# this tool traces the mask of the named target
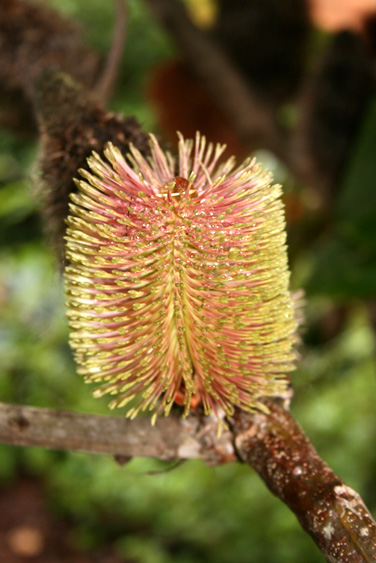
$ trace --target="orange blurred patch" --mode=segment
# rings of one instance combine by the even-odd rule
[[[171,142],[176,142],[176,131],[180,131],[186,138],[194,138],[197,130],[204,134],[209,142],[227,144],[226,156],[244,157],[250,151],[238,139],[231,125],[230,121],[217,106],[207,93],[205,89],[182,61],[174,60],[157,66],[151,76],[147,93],[155,108],[159,126],[161,130]]]
[[[312,20],[318,27],[326,31],[332,32],[346,29],[357,31],[362,30],[366,19],[370,16],[376,14],[376,0],[309,0]]]
[[[8,534],[8,543],[12,552],[22,557],[35,557],[40,555],[44,549],[45,541],[41,530],[35,527],[26,525],[16,527],[10,530]]]

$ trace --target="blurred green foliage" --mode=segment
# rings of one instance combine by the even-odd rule
[[[248,467],[236,463],[208,469],[200,462],[187,462],[174,469],[159,461],[136,459],[121,468],[112,458],[34,449],[22,449],[0,446],[0,486],[5,487],[22,471],[42,479],[52,509],[70,520],[75,525],[70,542],[82,551],[110,542],[124,560],[145,563],[217,563],[261,561],[265,563],[320,562],[323,558],[308,536],[303,533],[292,513],[268,492],[257,475]],[[343,479],[363,495],[371,510],[376,511],[376,448],[375,402],[376,392],[374,336],[363,303],[347,304],[349,313],[340,333],[328,343],[312,337],[314,328],[334,306],[330,299],[334,291],[323,270],[330,269],[337,283],[347,282],[346,297],[352,296],[351,274],[358,277],[355,286],[371,293],[374,286],[374,263],[368,267],[356,249],[361,242],[347,226],[354,229],[374,257],[374,201],[371,196],[375,163],[373,157],[375,118],[373,109],[369,122],[372,131],[366,129],[350,170],[338,215],[343,231],[354,246],[353,262],[342,250],[343,239],[328,237],[326,254],[308,252],[297,258],[293,268],[314,273],[319,283],[311,293],[322,294],[307,300],[306,343],[299,368],[293,377],[295,392],[293,411],[322,456]],[[63,285],[57,266],[42,238],[36,203],[30,194],[28,180],[37,147],[0,133],[0,401],[107,414],[106,400],[94,400],[76,372],[67,342]],[[154,127],[153,113],[143,94],[149,68],[173,52],[170,42],[147,13],[140,0],[131,0],[126,53],[113,108],[127,114],[134,113],[146,127]],[[54,1],[56,6],[81,22],[90,41],[105,53],[110,41],[113,15],[112,4],[96,0],[87,5],[76,0]],[[365,176],[369,162],[373,162],[370,176]],[[365,234],[364,223],[373,228]]]
[[[330,233],[321,241],[318,247],[318,254],[311,277],[307,285],[308,292],[330,295],[337,298],[347,298],[374,299],[376,295],[376,201],[375,193],[376,183],[376,161],[375,157],[376,139],[376,100],[370,106],[360,132],[345,174],[343,182],[339,189],[339,194],[336,207],[333,211],[333,219]]]
[[[162,31],[143,4],[142,0],[128,0],[127,25],[125,51],[117,81],[117,85],[111,103],[111,110],[128,115],[136,115],[142,126],[147,130],[153,130],[156,124],[152,110],[146,99],[145,93],[150,69],[163,60],[172,55],[174,48],[168,36]],[[51,5],[81,24],[84,36],[105,58],[111,45],[113,28],[115,24],[114,17],[114,9],[116,2],[104,2],[100,0],[90,0],[90,10],[86,3],[75,0],[49,0]]]

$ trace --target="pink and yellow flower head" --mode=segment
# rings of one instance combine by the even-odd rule
[[[281,394],[286,389],[288,372],[294,368],[297,323],[289,285],[284,217],[280,186],[271,184],[271,174],[251,159],[237,167],[233,158],[220,162],[224,146],[206,146],[205,138],[197,134],[195,142],[179,137],[178,160],[162,151],[156,139],[151,135],[151,157],[147,160],[132,146],[126,161],[118,149],[109,143],[104,153],[106,161],[94,153],[88,161],[92,173],[80,170],[84,180],[77,181],[78,193],[73,195],[68,221],[66,255],[70,264],[66,269],[66,290],[71,331],[70,341],[80,372],[87,381],[101,384],[94,395],[112,394],[111,407],[121,407],[131,402],[127,415],[133,418],[141,411],[168,414],[174,403],[183,404],[187,415],[193,403],[201,403],[206,413],[233,415],[234,407],[251,411],[263,408],[260,398]]]

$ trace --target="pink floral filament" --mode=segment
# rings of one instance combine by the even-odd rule
[[[285,239],[285,225],[280,186],[271,184],[272,175],[250,159],[237,167],[233,158],[220,162],[223,146],[206,145],[205,138],[197,134],[195,142],[179,137],[179,156],[176,163],[169,153],[164,153],[155,138],[151,135],[151,158],[147,161],[133,146],[128,157],[129,165],[116,147],[109,144],[105,151],[106,162],[95,153],[88,160],[91,172],[79,171],[86,181],[77,181],[78,193],[73,195],[68,221],[66,255],[70,264],[66,270],[66,289],[71,336],[70,341],[79,369],[86,381],[102,384],[94,393],[98,396],[108,393],[115,396],[110,407],[121,407],[132,402],[126,416],[133,417],[145,410],[168,414],[175,401],[185,405],[184,414],[188,414],[193,398],[201,402],[206,413],[232,415],[235,406],[250,411],[263,408],[260,398],[279,394],[287,388],[286,374],[294,368],[297,321],[294,312],[294,301],[288,289],[289,277]]]

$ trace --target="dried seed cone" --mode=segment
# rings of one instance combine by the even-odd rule
[[[94,153],[88,161],[92,172],[81,171],[84,181],[77,181],[79,192],[72,195],[66,240],[66,254],[70,264],[66,270],[66,289],[71,336],[70,341],[80,372],[87,382],[101,383],[94,395],[110,394],[116,396],[109,406],[119,408],[131,402],[127,415],[134,418],[142,409],[168,414],[174,402],[184,405],[186,415],[194,401],[202,404],[206,413],[232,415],[235,406],[248,410],[263,409],[260,398],[280,394],[287,386],[286,374],[294,368],[297,321],[294,312],[294,301],[288,289],[289,277],[285,240],[285,226],[280,186],[271,184],[272,175],[250,160],[237,167],[233,159],[220,163],[223,147],[206,146],[205,139],[197,135],[195,142],[180,137],[178,162],[162,150],[151,135],[151,158],[147,161],[133,146],[127,163],[117,148],[109,144],[105,152],[106,161]]]

